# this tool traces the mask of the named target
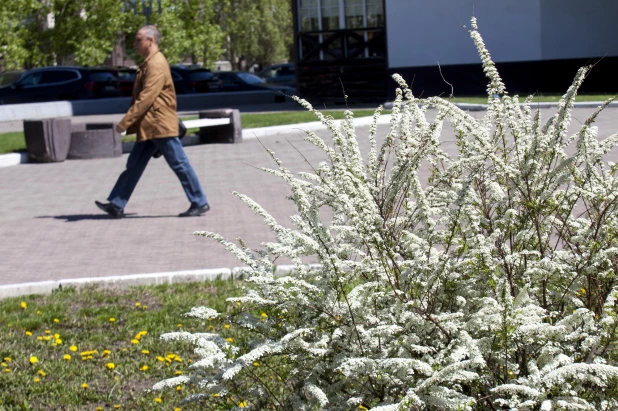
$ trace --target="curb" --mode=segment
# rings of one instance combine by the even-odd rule
[[[236,267],[231,269],[227,268],[205,269],[155,273],[110,276],[102,277],[90,277],[12,284],[0,286],[0,299],[38,294],[51,294],[54,290],[69,287],[81,288],[90,285],[98,285],[104,288],[123,288],[135,286],[169,284],[180,283],[213,281],[218,279],[231,280],[242,278],[242,272],[249,267]],[[295,265],[281,265],[276,267],[275,276],[283,276],[288,275],[295,270]],[[308,264],[309,269],[316,269],[321,266],[317,264]]]

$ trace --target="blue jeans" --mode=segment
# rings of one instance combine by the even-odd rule
[[[122,172],[108,197],[108,201],[120,209],[124,209],[127,203],[153,154],[158,150],[162,153],[166,161],[179,179],[187,197],[193,207],[200,207],[206,204],[207,200],[196,175],[183,149],[182,144],[176,136],[167,138],[157,138],[135,143],[127,161],[126,170]]]

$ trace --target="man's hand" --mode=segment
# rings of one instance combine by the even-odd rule
[[[120,134],[121,134],[125,131],[118,123],[115,128],[115,131]]]

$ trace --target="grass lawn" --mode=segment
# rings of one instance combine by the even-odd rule
[[[316,121],[315,116],[308,112],[304,111],[293,111],[289,112],[263,113],[245,113],[241,114],[242,128],[252,128],[291,124],[296,124],[305,122]],[[0,134],[0,154],[21,151],[26,149],[23,133],[19,132]],[[472,96],[470,97],[457,97],[449,100],[455,103],[464,103],[483,104],[487,102],[487,97]],[[590,101],[603,101],[615,95],[601,94],[588,95],[584,94],[577,97],[577,101],[581,102]],[[534,102],[556,102],[560,99],[561,95],[539,95],[535,98]],[[357,117],[369,116],[373,115],[373,110],[367,109],[352,109]],[[323,113],[331,115],[336,119],[343,119],[343,110],[324,110]],[[122,138],[124,142],[134,141],[134,136]],[[188,129],[189,134],[195,133],[198,129]],[[186,120],[196,119],[196,116],[182,118]],[[391,113],[386,109],[385,114]]]
[[[221,333],[226,338],[242,341],[243,335],[234,326],[211,324],[204,320],[181,316],[193,307],[204,305],[224,312],[227,306],[225,299],[238,293],[234,282],[221,280],[212,282],[136,287],[125,289],[104,289],[94,286],[78,289],[69,288],[58,290],[50,295],[7,298],[0,302],[0,410],[179,410],[203,410],[205,404],[181,405],[181,400],[194,388],[181,386],[171,390],[148,392],[154,383],[186,372],[190,364],[197,359],[191,348],[178,343],[168,344],[159,340],[161,333],[179,330]],[[234,398],[225,400],[211,399],[208,409],[228,409],[243,400]]]

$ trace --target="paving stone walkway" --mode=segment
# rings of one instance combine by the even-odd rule
[[[230,240],[241,236],[252,248],[274,238],[260,219],[231,193],[237,191],[251,196],[282,223],[290,221],[287,217],[295,213],[294,205],[285,199],[290,191],[282,181],[256,168],[275,166],[261,144],[271,149],[293,170],[310,170],[304,159],[315,165],[324,158],[319,151],[301,139],[301,132],[291,125],[289,134],[249,140],[237,145],[206,145],[187,147],[186,151],[204,187],[212,208],[210,212],[199,218],[176,218],[178,213],[186,210],[189,204],[176,177],[162,159],[152,159],[126,209],[127,218],[116,220],[101,213],[94,205],[94,200],[104,201],[119,174],[124,168],[127,155],[114,159],[75,160],[49,164],[25,164],[0,169],[0,285],[84,277],[95,277],[237,266],[241,264],[221,246],[211,240],[191,235],[196,229],[218,232]],[[607,109],[597,122],[603,137],[618,131],[618,109]],[[573,126],[583,123],[592,109],[575,109]],[[453,136],[449,127],[444,127],[445,146],[454,151]],[[368,127],[359,127],[357,132],[365,150]],[[380,134],[384,135],[388,127],[380,126]],[[555,110],[542,110],[546,117]],[[327,131],[317,133],[327,137]],[[484,112],[473,114],[480,117]]]

